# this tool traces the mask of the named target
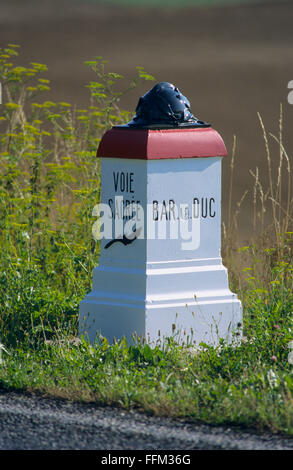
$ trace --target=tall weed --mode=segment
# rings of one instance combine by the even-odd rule
[[[89,91],[89,106],[80,110],[66,102],[57,102],[41,99],[50,92],[50,81],[45,77],[46,65],[32,62],[27,67],[16,65],[11,62],[18,56],[18,45],[11,44],[0,50],[0,78],[3,94],[3,104],[0,108],[0,265],[0,320],[1,340],[7,344],[28,341],[33,343],[44,335],[50,336],[59,325],[76,328],[78,303],[90,286],[93,268],[98,262],[99,244],[94,241],[90,229],[93,208],[100,198],[100,174],[99,161],[96,157],[97,147],[103,133],[115,124],[121,124],[130,119],[130,113],[119,109],[118,103],[122,94],[131,91],[144,81],[154,79],[141,67],[137,67],[137,75],[127,86],[124,92],[117,91],[117,83],[123,81],[123,77],[116,73],[106,71],[106,61],[99,57],[84,63],[93,70],[93,81],[86,85]]]

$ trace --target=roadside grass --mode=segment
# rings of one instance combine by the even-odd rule
[[[0,381],[2,390],[19,390],[29,392],[38,392],[44,395],[77,401],[119,406],[128,409],[133,408],[156,415],[187,419],[191,421],[215,424],[227,424],[292,435],[292,375],[288,361],[288,349],[282,351],[282,357],[278,356],[278,363],[272,362],[270,346],[266,352],[259,343],[244,343],[238,348],[234,349],[224,345],[220,348],[202,347],[197,353],[177,345],[170,340],[163,350],[158,348],[152,349],[147,345],[138,344],[129,347],[123,340],[113,345],[103,342],[92,347],[85,341],[71,341],[66,337],[49,344],[42,343],[38,348],[29,350],[22,348],[10,350],[0,370]],[[275,331],[267,333],[275,337]]]
[[[279,136],[268,135],[260,115],[260,124],[264,137],[269,176],[268,188],[263,186],[258,169],[252,171],[253,183],[252,239],[249,245],[241,246],[237,240],[238,219],[245,196],[232,208],[233,175],[237,140],[232,151],[229,213],[223,229],[223,257],[229,270],[231,287],[241,298],[244,310],[244,338],[238,346],[228,346],[223,340],[216,349],[202,343],[198,350],[182,346],[169,339],[163,349],[151,348],[138,337],[131,347],[123,339],[111,345],[103,338],[98,338],[94,346],[77,337],[78,305],[91,286],[93,267],[98,263],[99,247],[91,235],[92,211],[100,196],[100,176],[96,148],[103,132],[114,124],[128,121],[130,114],[118,108],[119,94],[114,86],[123,78],[118,74],[106,72],[105,63],[100,57],[88,62],[97,79],[89,84],[90,103],[87,109],[75,109],[69,104],[38,100],[43,93],[49,93],[49,83],[43,76],[46,66],[32,62],[29,67],[14,66],[11,61],[17,54],[17,46],[11,45],[0,50],[0,80],[3,87],[4,103],[0,108],[0,354],[0,391],[16,390],[80,401],[131,408],[154,414],[213,424],[226,424],[293,435],[293,348],[293,318],[292,267],[293,247],[291,178],[290,160],[282,141],[282,107],[280,111]],[[145,80],[153,79],[141,68],[137,68],[137,77],[125,88],[127,93]],[[270,140],[278,143],[279,166],[276,176],[271,169],[272,154]],[[284,177],[287,190],[284,198]]]

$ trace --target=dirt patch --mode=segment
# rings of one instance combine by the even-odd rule
[[[193,113],[199,118],[210,122],[221,133],[231,155],[233,135],[237,136],[237,162],[235,170],[235,201],[239,200],[244,191],[253,185],[249,170],[258,166],[265,182],[267,176],[265,150],[256,111],[261,113],[268,130],[277,133],[280,101],[284,109],[284,141],[289,154],[293,144],[292,120],[293,116],[293,106],[287,103],[288,82],[293,79],[292,55],[293,35],[292,22],[293,6],[291,2],[276,2],[267,4],[178,10],[116,7],[112,6],[81,3],[77,0],[45,0],[41,2],[32,0],[2,0],[0,8],[0,44],[4,45],[10,42],[22,44],[22,61],[38,61],[49,65],[49,77],[52,81],[52,99],[67,100],[80,106],[87,103],[88,91],[84,86],[93,76],[82,62],[99,54],[109,61],[109,69],[130,78],[135,74],[135,66],[141,65],[159,81],[173,82],[190,99]],[[229,159],[225,160],[223,168],[223,203],[224,215],[227,205],[228,170]],[[242,214],[241,230],[247,235],[250,231],[250,207],[248,203]],[[122,106],[130,110],[135,108],[139,95],[135,93],[122,102]],[[273,158],[278,160],[278,148],[272,142]],[[147,84],[137,92],[142,95],[151,87]]]

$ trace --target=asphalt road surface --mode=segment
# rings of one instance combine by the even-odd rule
[[[133,412],[127,412],[120,409],[108,407],[99,407],[92,404],[81,404],[13,393],[1,393],[0,398],[0,450],[137,450],[206,450],[293,450],[293,439],[282,436],[252,433],[244,430],[195,424],[175,421],[167,418],[152,417]]]

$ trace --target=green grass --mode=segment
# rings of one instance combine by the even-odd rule
[[[36,349],[25,350],[21,348],[11,350],[9,355],[5,354],[5,362],[0,369],[0,378],[1,388],[7,390],[37,391],[45,395],[86,402],[94,402],[104,405],[114,405],[129,409],[133,408],[156,415],[185,418],[191,421],[215,424],[236,425],[264,431],[279,432],[292,435],[292,373],[287,361],[288,350],[284,349],[281,354],[277,351],[278,363],[272,362],[270,346],[265,349],[259,341],[242,344],[238,349],[222,346],[221,350],[203,346],[196,354],[175,344],[171,340],[163,350],[139,344],[129,347],[123,340],[111,346],[105,342],[93,347],[83,340],[79,342],[72,340],[65,336],[54,343],[44,343]],[[275,330],[266,332],[273,339],[276,335]],[[282,327],[281,336],[285,333]]]
[[[152,348],[140,341],[129,347],[123,339],[110,346],[102,337],[93,346],[77,338],[78,304],[91,288],[93,266],[98,264],[99,246],[91,236],[92,210],[100,198],[100,175],[96,149],[102,134],[114,124],[127,122],[132,113],[119,110],[116,84],[124,81],[119,74],[107,72],[105,62],[100,57],[86,63],[93,69],[93,80],[89,85],[89,106],[79,110],[68,103],[49,101],[49,84],[45,77],[46,65],[32,63],[24,68],[13,64],[18,48],[11,45],[0,50],[0,77],[3,87],[4,101],[0,108],[0,334],[0,390],[19,390],[80,401],[92,401],[155,414],[179,417],[198,422],[235,425],[292,435],[293,407],[292,399],[293,377],[291,346],[293,326],[292,260],[293,256],[292,205],[290,189],[291,172],[290,159],[282,144],[282,114],[280,114],[280,132],[278,137],[268,135],[260,118],[269,168],[271,160],[269,137],[278,141],[280,163],[277,175],[269,171],[269,189],[263,188],[259,174],[254,170],[252,193],[254,197],[252,228],[263,227],[260,233],[245,248],[237,243],[237,216],[241,208],[241,201],[234,207],[229,202],[229,214],[223,226],[224,258],[229,270],[231,287],[241,298],[244,309],[244,339],[237,348],[221,342],[216,349],[203,344],[198,351],[177,345],[171,338],[162,349]],[[136,78],[124,87],[126,93],[143,81],[153,78],[139,67]],[[272,221],[264,223],[267,204],[271,205]],[[235,150],[234,146],[231,161],[231,202]],[[286,199],[282,200],[284,177],[288,178]]]

